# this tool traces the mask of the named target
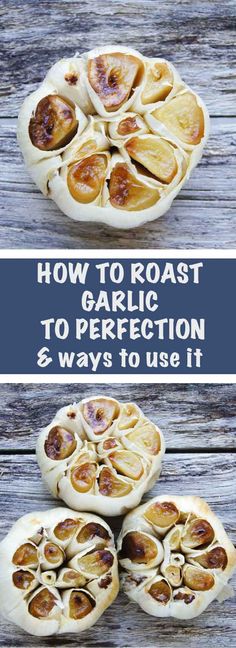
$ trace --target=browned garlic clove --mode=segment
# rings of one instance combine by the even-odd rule
[[[87,591],[77,590],[73,590],[71,593],[69,603],[69,615],[72,619],[76,620],[80,620],[86,616],[92,611],[95,606],[95,601],[91,595]]]
[[[54,529],[54,533],[55,537],[59,540],[63,542],[65,542],[69,540],[73,537],[76,532],[77,529],[80,524],[80,520],[70,519],[72,518],[67,518],[58,523]]]
[[[79,570],[91,576],[100,576],[104,574],[111,569],[114,561],[114,557],[110,551],[106,549],[99,549],[88,553],[82,557],[77,559],[76,560]]]
[[[214,586],[215,582],[214,576],[210,573],[205,571],[204,569],[200,569],[190,566],[186,566],[184,569],[183,579],[185,585],[195,591],[206,591],[210,589]]]
[[[186,528],[183,534],[182,539],[182,546],[185,546],[187,548],[195,548],[200,547],[203,545],[210,545],[214,538],[214,531],[212,527],[208,521],[201,518],[196,518],[189,523]]]
[[[77,536],[77,543],[85,543],[95,539],[95,540],[99,539],[99,543],[107,544],[110,540],[110,536],[106,528],[100,524],[95,522],[89,522],[81,529]]]
[[[148,591],[148,592],[155,600],[158,603],[162,605],[167,605],[169,602],[171,598],[171,589],[167,582],[163,579],[161,579],[152,584]]]
[[[51,429],[45,442],[45,451],[47,456],[51,459],[55,461],[59,461],[67,458],[71,456],[76,448],[76,441],[74,437],[73,433],[60,426],[56,426]]]
[[[147,535],[143,533],[137,531],[133,531],[128,533],[124,536],[120,553],[120,557],[123,561],[123,559],[128,558],[131,562],[141,564],[147,564],[152,561],[156,559],[158,551],[156,543]]]
[[[206,569],[210,569],[214,570],[216,569],[220,569],[224,570],[226,568],[228,561],[226,552],[223,547],[217,546],[206,552],[198,556],[194,556],[193,560],[199,564]]]
[[[174,503],[170,501],[164,502],[156,502],[147,509],[145,513],[145,519],[153,525],[161,529],[166,530],[172,526],[172,525],[176,524],[179,518],[179,512],[177,508]]]
[[[100,55],[88,61],[88,77],[90,84],[100,99],[107,112],[111,112],[119,109],[129,98],[134,88],[137,84],[140,73],[140,61],[133,56],[117,52]]]
[[[35,113],[32,117],[29,124],[29,134],[32,144],[43,151],[49,151],[56,150],[68,144],[74,136],[76,132],[78,124],[75,113],[75,107],[69,100],[57,95],[51,94],[40,100],[36,108]]]
[[[68,188],[73,198],[78,202],[85,204],[95,201],[101,192],[103,187],[107,171],[107,156],[100,154],[95,154],[84,158],[80,161],[70,165],[68,171],[67,180]]]
[[[24,569],[20,569],[14,572],[13,571],[12,579],[15,586],[19,589],[26,591],[30,589],[34,582],[36,582],[35,573],[31,571]]]
[[[118,135],[125,136],[131,135],[133,133],[139,130],[140,128],[136,116],[130,116],[121,120],[119,123],[117,130]]]
[[[123,497],[131,492],[132,488],[132,485],[117,478],[113,472],[107,467],[103,467],[101,471],[99,477],[99,491],[101,495],[113,497]]]
[[[29,542],[27,542],[20,546],[15,552],[13,556],[12,561],[14,564],[18,566],[34,568],[38,566],[38,551],[36,546]]]
[[[46,588],[42,588],[42,589],[34,594],[29,604],[28,610],[30,614],[38,619],[42,619],[47,618],[52,615],[54,611],[57,606],[57,602],[58,600],[53,592]]]
[[[96,476],[97,467],[96,464],[87,462],[87,463],[74,467],[71,471],[71,482],[74,489],[79,492],[84,493],[89,492],[93,488]]]
[[[117,163],[111,173],[109,186],[110,200],[112,206],[118,209],[125,209],[129,211],[137,211],[149,208],[159,200],[160,196],[159,190],[143,184],[130,170],[126,163]]]
[[[92,400],[83,403],[82,408],[82,414],[84,418],[87,423],[92,429],[94,434],[98,435],[103,433],[111,426],[113,422],[117,417],[119,412],[117,403],[111,399],[101,398],[96,399]]]

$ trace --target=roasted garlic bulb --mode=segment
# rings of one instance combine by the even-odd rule
[[[221,601],[229,595],[226,585],[236,566],[236,551],[219,520],[211,510],[205,501],[197,497],[162,495],[151,500],[135,509],[125,517],[117,545],[120,564],[124,571],[121,577],[124,590],[130,599],[137,602],[144,611],[151,615],[158,617],[170,616],[182,619],[189,619],[201,614],[214,599],[221,596]]]
[[[37,458],[44,480],[54,496],[63,500],[75,510],[88,510],[111,516],[119,515],[138,505],[144,493],[151,488],[160,474],[162,457],[165,449],[163,435],[156,425],[147,419],[135,403],[121,403],[112,398],[101,396],[81,400],[78,404],[70,405],[59,410],[51,423],[41,432],[37,444]]]
[[[209,118],[205,105],[192,89],[186,86],[171,63],[161,58],[149,58],[128,47],[112,47],[106,46],[69,59],[62,59],[52,66],[39,89],[26,99],[21,109],[18,122],[18,140],[31,176],[44,194],[53,199],[64,213],[75,220],[99,221],[115,227],[132,228],[159,217],[166,212],[200,158],[209,132]]]
[[[92,626],[114,600],[119,590],[117,559],[112,532],[106,522],[99,517],[88,513],[78,513],[69,509],[60,507],[55,509],[28,514],[18,520],[0,545],[0,608],[3,616],[33,635],[44,636],[69,632],[78,633]]]

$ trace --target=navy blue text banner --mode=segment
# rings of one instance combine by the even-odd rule
[[[236,374],[236,304],[234,288],[236,273],[236,259],[118,259],[0,259],[0,289],[1,307],[0,330],[0,374],[98,374],[102,375],[117,374]]]

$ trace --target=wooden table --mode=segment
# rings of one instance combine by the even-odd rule
[[[0,92],[2,97],[0,146],[1,190],[0,248],[132,248],[181,248],[202,247],[225,248],[236,247],[235,208],[236,204],[235,165],[235,76],[235,42],[234,23],[236,11],[235,0],[194,0],[168,0],[162,3],[152,0],[85,0],[78,2],[71,0],[23,0],[1,0],[1,18],[4,29],[3,42],[5,50],[0,77]],[[30,178],[25,168],[16,141],[16,120],[19,108],[24,98],[39,85],[48,69],[57,59],[107,43],[131,45],[146,55],[165,56],[175,64],[183,77],[205,100],[211,115],[211,135],[201,162],[167,214],[159,220],[132,231],[123,231],[96,225],[75,223],[62,214],[53,202],[43,197]]]
[[[34,454],[35,444],[39,429],[50,421],[58,408],[75,401],[86,395],[91,395],[99,392],[112,395],[122,400],[135,400],[149,417],[159,424],[165,435],[167,447],[161,478],[148,496],[153,496],[158,493],[195,494],[205,497],[223,523],[232,541],[236,542],[235,498],[236,454],[236,385],[120,385],[104,385],[97,387],[93,385],[5,385],[0,388],[0,453],[1,457],[0,484],[0,538],[4,536],[15,520],[26,512],[58,505],[43,485]],[[236,629],[235,625],[236,605],[235,599],[230,599],[221,604],[216,601],[198,618],[188,622],[156,619],[149,616],[120,593],[117,599],[95,626],[78,637],[71,635],[45,639],[31,637],[16,627],[1,621],[0,626],[0,646],[6,648],[63,647],[67,646],[85,648],[163,648],[233,648],[236,640]],[[121,524],[121,518],[108,520],[116,534]],[[236,577],[232,582],[236,585]]]

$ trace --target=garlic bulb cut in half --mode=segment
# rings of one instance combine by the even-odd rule
[[[118,567],[113,535],[110,528],[104,520],[92,514],[74,511],[70,509],[60,507],[55,509],[27,514],[18,520],[0,544],[0,607],[2,615],[32,635],[45,636],[69,632],[78,633],[93,625],[117,596],[119,589]],[[103,540],[103,547],[98,543],[99,535]]]
[[[183,82],[174,66],[167,60],[160,58],[148,58],[132,48],[121,46],[108,46],[97,48],[81,55],[59,60],[50,69],[40,87],[26,98],[20,111],[18,123],[18,140],[28,169],[34,181],[42,192],[56,203],[63,213],[74,220],[97,222],[123,229],[133,228],[160,217],[167,211],[201,157],[209,132],[209,117],[205,104],[196,93]]]
[[[221,523],[204,500],[193,496],[182,496],[162,495],[147,502],[126,515],[117,543],[119,561],[122,568],[121,580],[124,590],[130,599],[137,602],[142,609],[149,614],[157,617],[168,616],[184,619],[191,619],[201,614],[215,598],[227,591],[227,584],[236,566],[236,550],[227,535]]]
[[[119,515],[138,505],[144,493],[150,489],[158,478],[161,470],[161,463],[165,449],[163,435],[157,426],[147,419],[139,407],[134,403],[121,403],[114,398],[98,395],[60,409],[51,423],[41,431],[36,447],[37,459],[44,479],[49,489],[55,497],[60,498],[75,510],[89,510],[112,516]],[[70,534],[73,533],[73,543],[82,550],[90,541],[90,537],[102,548],[107,539],[100,529],[86,528],[78,534],[74,534],[74,523],[68,522],[68,527],[64,530],[54,530],[54,535],[50,535],[50,541],[57,544],[58,533],[65,550],[70,542]],[[44,548],[45,538],[40,545]]]

